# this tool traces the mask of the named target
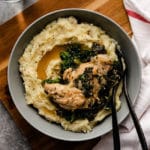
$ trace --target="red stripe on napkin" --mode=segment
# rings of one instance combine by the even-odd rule
[[[129,16],[133,17],[144,22],[149,23],[150,23],[150,21],[147,20],[143,17],[137,13],[133,11],[126,9],[127,12]]]

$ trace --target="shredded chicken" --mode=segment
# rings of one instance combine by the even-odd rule
[[[74,70],[71,68],[66,69],[63,75],[63,79],[65,80],[66,79],[70,81],[70,82],[77,78],[80,75],[84,73],[82,72],[84,72],[86,68],[91,68],[89,67],[93,68],[93,75],[103,75],[107,73],[111,66],[109,65],[113,63],[112,62],[110,58],[106,55],[102,54],[104,55],[98,55],[92,58],[90,62],[84,63],[83,63],[75,70]]]
[[[59,105],[61,107],[65,109],[72,110],[78,109],[81,108],[86,108],[91,104],[95,103],[96,100],[99,99],[98,96],[98,92],[101,86],[97,78],[93,78],[89,81],[91,82],[93,86],[93,91],[92,89],[93,96],[91,97],[87,100],[84,95],[82,90],[82,85],[79,81],[77,89],[74,85],[75,78],[76,79],[81,75],[83,74],[86,68],[92,68],[92,74],[95,75],[102,75],[106,74],[111,67],[111,61],[108,56],[103,54],[104,55],[98,55],[92,58],[90,62],[84,63],[81,64],[78,68],[74,70],[71,68],[66,69],[63,75],[63,79],[65,80],[66,78],[69,82],[69,84],[67,85],[63,85],[58,83],[54,83],[48,84],[47,82],[44,86],[45,91],[49,94],[49,96],[53,97],[53,101]]]
[[[84,105],[86,101],[86,100],[82,92],[78,89],[74,87],[69,87],[68,85],[64,85],[57,83],[51,84],[47,84],[47,82],[44,86],[45,91],[52,97],[53,97],[54,102],[55,102],[61,106],[61,107],[65,109],[72,110],[83,107],[85,107]]]

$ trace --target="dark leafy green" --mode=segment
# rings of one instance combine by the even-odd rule
[[[60,108],[57,110],[57,114],[62,117],[66,119],[68,121],[72,122],[78,119],[83,119],[87,118],[89,120],[93,120],[97,112],[105,106],[105,103],[95,103],[94,105],[89,108],[81,109],[77,109],[73,111],[67,110]]]
[[[43,80],[42,84],[49,83],[49,84],[52,83],[60,83],[61,79],[61,78],[58,77],[54,79],[49,79],[51,78]]]
[[[96,43],[93,43],[92,47],[91,49],[87,48],[86,49],[83,45],[76,43],[72,43],[74,44],[70,44],[66,45],[66,50],[62,52],[61,51],[60,57],[62,61],[61,66],[61,73],[62,73],[67,69],[71,67],[71,68],[75,68],[79,66],[82,62],[83,63],[90,61],[91,57],[96,56],[96,55],[101,53],[102,54],[106,53],[106,51],[104,47],[105,46],[102,46]]]
[[[93,68],[89,67],[90,68],[86,68],[83,74],[82,74],[76,79],[75,79],[74,83],[75,81],[75,86],[83,91],[83,92],[85,96],[85,97],[89,98],[88,97],[92,96],[93,92],[92,94],[93,86],[92,82],[91,82],[93,78],[92,71]],[[79,84],[83,85],[80,87]]]
[[[56,77],[55,79],[51,79],[49,78],[42,81],[42,85],[46,84],[44,83],[49,83],[49,84],[53,83],[57,83],[66,84],[69,82],[65,80],[64,80],[60,77]]]
[[[105,48],[104,47],[104,46],[94,42],[92,46],[92,49],[95,53],[100,54],[106,54],[107,53]]]
[[[99,98],[104,101],[106,102],[106,106],[105,107],[106,109],[110,109],[110,105],[111,95],[112,97],[111,92],[111,90],[114,86],[120,82],[123,77],[124,73],[122,61],[121,59],[122,59],[120,51],[119,52],[116,48],[116,53],[118,57],[118,61],[114,61],[113,66],[112,64],[112,69],[109,71],[108,71],[107,75],[104,76],[105,80],[106,78],[107,84],[104,85],[99,92]]]

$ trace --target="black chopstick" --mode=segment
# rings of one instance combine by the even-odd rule
[[[110,103],[111,103],[112,118],[113,133],[113,140],[114,150],[120,150],[120,139],[119,130],[117,118],[116,106],[115,101],[116,94],[116,90],[118,86],[114,86],[112,90],[112,98]]]
[[[127,88],[126,77],[126,73],[124,76],[124,82],[123,80],[124,84],[123,82],[124,87],[124,91],[128,107],[133,121],[138,135],[141,145],[142,149],[144,150],[148,150],[148,148],[144,134],[139,122],[136,114],[133,108],[133,106],[130,98],[129,95]]]

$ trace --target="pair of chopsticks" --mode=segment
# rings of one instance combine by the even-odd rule
[[[123,82],[123,87],[125,96],[129,110],[133,121],[139,138],[141,144],[142,150],[148,150],[148,148],[144,134],[139,122],[136,114],[133,108],[133,106],[130,98],[129,95],[127,88],[126,77],[126,69],[125,72]],[[119,129],[117,119],[117,115],[115,101],[115,97],[116,93],[115,95],[117,88],[117,87],[116,85],[113,89],[112,93],[113,95],[111,102],[112,116],[113,133],[114,150],[120,150],[120,142]]]

